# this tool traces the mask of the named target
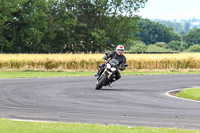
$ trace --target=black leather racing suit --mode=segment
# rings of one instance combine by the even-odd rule
[[[126,63],[126,57],[123,55],[119,55],[115,52],[117,51],[112,51],[105,55],[103,59],[107,60],[110,59],[114,59],[118,60],[119,64],[118,66],[121,71],[125,70],[125,66],[124,66]],[[98,67],[100,68],[98,72],[98,76],[99,74],[100,76],[103,71],[103,68],[105,65],[106,64],[102,64]],[[115,73],[116,77],[115,79],[117,80],[121,78],[121,76],[119,72],[119,71],[118,69]],[[121,68],[120,66],[121,64]]]

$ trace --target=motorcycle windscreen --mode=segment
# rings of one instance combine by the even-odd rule
[[[115,59],[113,59],[108,62],[110,63],[112,67],[114,67],[118,66],[119,62]]]

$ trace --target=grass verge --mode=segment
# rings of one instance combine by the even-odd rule
[[[200,131],[196,130],[173,129],[165,128],[161,128],[141,127],[134,127],[122,126],[110,125],[106,125],[86,124],[79,124],[73,123],[75,124],[59,123],[48,123],[32,122],[28,122],[16,121],[10,120],[0,119],[0,133],[199,133]]]
[[[20,71],[2,71],[1,73],[0,71],[0,76],[1,80],[3,78],[27,78],[44,77],[67,77],[84,76],[94,76],[92,75],[96,72],[89,72],[85,71],[81,72],[57,72],[49,71],[51,72],[41,71],[30,71],[26,72]],[[162,72],[164,71],[156,72],[139,72],[135,71],[137,72],[121,72],[122,75],[148,75],[165,74],[200,74],[200,72]]]
[[[200,100],[200,88],[194,88],[190,89],[186,89],[182,90],[178,93],[177,92],[176,96],[189,99],[196,100]]]
[[[10,71],[12,72],[0,72],[0,78],[28,78],[43,77],[68,77],[83,76],[92,76],[94,72],[37,72],[39,71],[33,72],[14,72]]]

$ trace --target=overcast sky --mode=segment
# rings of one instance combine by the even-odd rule
[[[185,19],[191,19],[195,17],[195,18],[200,19],[200,0],[148,0],[148,1],[145,6],[145,7],[140,9],[138,14],[143,18],[154,19],[160,19],[171,20],[178,19],[176,20]]]

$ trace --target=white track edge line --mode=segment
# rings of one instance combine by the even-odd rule
[[[40,120],[42,121],[38,120],[33,120],[29,119],[31,120],[25,119],[12,119],[6,118],[4,119],[16,121],[29,122],[33,122],[46,123],[58,123],[60,122],[48,121],[44,121]]]
[[[177,90],[172,90],[165,93],[166,96],[167,94],[167,96],[179,99],[193,102],[197,102],[200,103],[200,101],[196,100],[193,100],[179,97],[171,95],[172,94],[168,94],[171,92],[180,91],[184,89],[175,89]],[[187,89],[189,89],[188,87]]]

